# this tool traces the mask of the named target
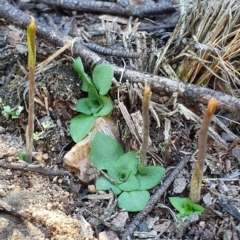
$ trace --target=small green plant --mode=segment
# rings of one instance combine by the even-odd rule
[[[191,215],[192,214],[201,214],[204,212],[204,208],[201,206],[197,204],[194,204],[189,198],[173,197],[169,197],[169,200],[170,202],[173,206],[179,213],[177,215],[178,218],[187,217]]]
[[[108,92],[111,86],[114,73],[113,69],[110,65],[104,64],[99,64],[93,69],[92,78],[91,78],[85,73],[82,61],[79,57],[74,62],[73,66],[76,71],[81,78],[82,82],[80,88],[83,91],[88,93],[88,96],[86,98],[82,98],[77,101],[76,107],[76,111],[82,113],[72,119],[70,125],[70,133],[74,141],[78,142],[84,138],[90,131],[94,125],[97,117],[105,116],[111,113],[113,106],[111,100],[105,96]]]
[[[23,107],[22,106],[18,106],[17,109],[11,109],[11,107],[9,106],[3,106],[3,109],[2,114],[7,117],[10,116],[11,116],[12,119],[16,119],[19,118],[20,115],[23,109]]]
[[[26,162],[27,158],[26,160],[26,154],[21,152],[18,154],[18,158],[21,160]]]
[[[125,153],[124,152],[121,146],[116,140],[111,137],[97,131],[93,140],[90,151],[90,160],[96,167],[106,172],[109,178],[105,178],[104,176],[100,176],[96,183],[97,190],[112,190],[114,194],[119,195],[118,200],[118,206],[126,211],[133,212],[141,211],[145,207],[149,200],[150,196],[148,190],[156,186],[164,176],[165,170],[162,166],[142,166],[140,163],[140,157],[138,152],[133,151]]]

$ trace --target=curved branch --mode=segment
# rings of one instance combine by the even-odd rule
[[[157,4],[147,4],[139,6],[131,5],[124,7],[117,3],[112,2],[98,1],[92,1],[80,0],[76,1],[72,0],[37,0],[38,3],[42,3],[56,7],[59,7],[63,9],[67,9],[76,11],[104,13],[110,14],[114,15],[115,13],[116,15],[141,17],[148,15],[168,13],[174,13],[176,10],[169,1],[166,1],[162,0],[162,2]]]

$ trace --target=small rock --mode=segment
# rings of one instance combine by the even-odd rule
[[[52,209],[52,204],[51,203],[47,203],[47,209],[50,210]]]
[[[45,164],[45,158],[44,160],[42,152],[38,152],[34,154],[35,159],[41,164]]]
[[[199,219],[199,215],[197,214],[191,214],[189,217],[189,222],[194,223],[192,222],[197,222]]]
[[[212,198],[210,193],[209,192],[203,196],[203,202],[208,206],[212,205]]]
[[[65,190],[64,195],[68,198],[70,195],[70,193],[66,191]]]
[[[118,213],[111,222],[111,224],[115,225],[117,228],[122,229],[125,227],[126,221],[127,221],[129,217],[128,212],[124,211],[122,211]]]
[[[163,233],[163,232],[167,232],[171,223],[171,220],[167,220],[163,222],[164,223],[154,225],[153,228],[155,231]]]
[[[204,221],[200,221],[199,224],[199,225],[201,228],[205,228],[205,222]]]
[[[213,239],[213,233],[208,229],[204,229],[201,234],[200,237],[200,239],[205,240]]]
[[[152,238],[156,238],[157,236],[157,232],[153,230],[150,232],[139,232],[135,231],[134,233],[134,237],[135,236],[139,238],[145,239]]]
[[[150,228],[149,230],[148,226],[146,222],[142,222],[139,226],[139,232],[150,232]]]
[[[4,129],[1,125],[0,128],[0,134],[3,134],[5,131],[5,127]]]
[[[240,148],[238,147],[236,147],[232,149],[232,153],[233,155],[238,161],[240,164]]]
[[[47,153],[46,153],[42,155],[42,157],[44,160],[48,160],[49,157]]]
[[[108,236],[107,236],[106,232],[102,231],[104,232],[100,232],[99,235],[99,240],[109,240]]]
[[[159,217],[157,216],[153,217],[148,217],[146,221],[149,229],[152,229],[154,225],[155,225],[158,220],[159,222]]]
[[[232,236],[233,234],[232,230],[228,229],[226,229],[223,234],[223,239],[228,240],[232,240]]]
[[[57,182],[58,176],[55,176],[52,181],[53,181],[53,183]]]
[[[13,184],[7,187],[9,189],[7,190],[11,190],[15,189],[15,184]]]
[[[95,185],[88,185],[88,192],[93,194],[96,193],[96,189]]]
[[[181,193],[185,190],[187,183],[186,178],[183,176],[179,177],[177,177],[174,181],[173,185],[174,187],[173,192],[176,193]]]
[[[10,147],[7,152],[7,155],[12,156],[17,155],[17,149],[14,147]]]
[[[237,232],[240,233],[240,225],[239,223],[236,227]]]
[[[8,194],[7,193],[4,189],[0,188],[0,197],[4,197]]]

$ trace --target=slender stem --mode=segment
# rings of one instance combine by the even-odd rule
[[[29,77],[29,100],[28,119],[28,123],[26,131],[26,158],[29,163],[32,162],[32,155],[33,143],[34,123],[34,104],[35,84],[35,75],[36,55],[36,47],[35,43],[36,29],[35,21],[33,17],[32,18],[31,22],[27,30],[27,34],[28,52],[28,57]]]
[[[201,186],[202,182],[203,170],[205,162],[206,148],[208,132],[208,129],[213,115],[216,109],[218,103],[216,99],[215,98],[211,98],[208,104],[208,107],[204,115],[199,133],[198,152],[198,154],[197,163],[192,176],[191,183],[190,196],[191,200],[195,203],[197,203],[200,201],[201,193]]]
[[[145,81],[144,95],[143,93],[142,106],[143,124],[143,136],[142,143],[140,151],[140,165],[142,166],[146,166],[147,164],[146,157],[148,145],[149,135],[149,106],[152,92],[151,94],[151,91],[150,86]]]

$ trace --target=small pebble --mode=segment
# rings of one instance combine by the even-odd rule
[[[14,156],[12,155],[16,155],[17,151],[15,147],[10,147],[7,152],[7,155]]]
[[[107,236],[106,232],[102,231],[104,232],[100,232],[99,235],[99,240],[109,240],[108,236]]]
[[[7,195],[6,191],[5,190],[0,188],[0,197],[3,197]]]
[[[42,157],[45,161],[46,160],[49,158],[47,153],[46,153],[42,155]]]
[[[66,191],[65,193],[64,191],[64,195],[68,198],[70,195],[70,193]]]
[[[1,125],[0,128],[0,134],[3,134],[5,131],[5,127],[4,129]]]
[[[52,204],[51,203],[47,203],[47,209],[50,210],[52,209]]]
[[[58,177],[57,175],[56,177],[54,177],[52,181],[55,182],[57,181]]]
[[[200,221],[199,224],[199,225],[201,228],[205,228],[205,222],[204,221]]]
[[[9,190],[13,190],[15,188],[15,184],[11,184],[13,185],[9,185],[8,188]]]
[[[96,193],[96,189],[95,185],[88,185],[88,192],[93,194]]]
[[[189,217],[189,221],[193,223],[193,222],[197,222],[199,219],[199,215],[197,214],[191,214]]]

